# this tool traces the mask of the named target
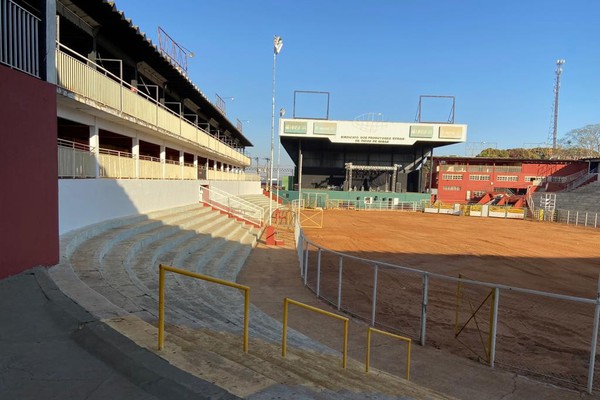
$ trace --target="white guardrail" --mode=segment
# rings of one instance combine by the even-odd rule
[[[263,226],[265,219],[265,213],[262,207],[256,205],[248,201],[216,188],[202,187],[200,189],[200,197],[201,201],[210,206],[233,216],[234,217],[248,222],[259,227]]]
[[[573,333],[570,339],[580,341],[582,349],[580,367],[569,376],[579,381],[567,379],[569,383],[582,384],[587,380],[587,392],[591,393],[594,386],[595,361],[600,313],[600,298],[583,298],[455,277],[358,257],[325,248],[305,237],[300,222],[295,220],[295,237],[300,273],[306,287],[315,293],[317,297],[329,303],[334,307],[353,316],[366,321],[372,326],[378,325],[404,333],[425,345],[427,334],[431,341],[440,344],[445,340],[440,334],[441,330],[426,330],[429,325],[441,326],[448,323],[439,319],[442,314],[428,313],[428,309],[438,307],[440,302],[455,302],[457,284],[467,290],[494,294],[490,307],[489,346],[489,366],[495,367],[497,344],[500,352],[500,363],[507,365],[502,358],[507,346],[512,346],[521,339],[514,336],[509,342],[504,335],[497,341],[497,324],[507,326],[511,323],[510,314],[521,315],[519,305],[531,308],[534,303],[540,310],[539,315],[546,319],[544,326],[552,326],[556,329],[563,324],[568,330],[570,321],[562,319],[553,307],[559,303],[567,305],[579,312],[570,316],[589,324],[590,329],[583,332]],[[385,294],[378,286],[385,286],[385,282],[378,282],[378,274],[393,273],[404,296],[403,302],[410,305],[405,311],[411,315],[403,325],[388,326],[382,319],[377,307],[377,299]],[[371,306],[349,302],[343,295],[353,290],[352,286],[359,286],[367,281],[372,282]],[[531,372],[538,368],[544,369],[535,373],[553,379],[553,372],[526,358],[522,367]],[[372,274],[372,278],[356,281],[344,276],[344,271],[348,269],[355,275],[361,267]],[[523,351],[534,353],[545,346],[534,339]],[[558,353],[575,351],[571,348],[555,349]],[[444,286],[448,297],[438,298]],[[524,341],[529,342],[532,337],[526,337]],[[585,356],[585,346],[588,350],[588,357]]]

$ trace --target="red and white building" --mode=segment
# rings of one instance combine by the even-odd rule
[[[433,171],[428,184],[436,200],[447,203],[462,203],[477,202],[483,198],[498,194],[517,195],[525,195],[530,191],[546,190],[551,191],[559,190],[588,171],[589,166],[587,162],[567,160],[545,160],[523,159],[491,158],[476,157],[472,158],[462,157],[434,157]]]

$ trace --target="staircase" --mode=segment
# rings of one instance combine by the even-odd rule
[[[567,192],[556,192],[556,209],[565,210],[573,210],[593,212],[600,212],[600,181],[596,180],[574,190]],[[537,206],[543,193],[534,193],[533,196],[536,206]]]
[[[288,330],[288,358],[280,356],[281,324],[252,305],[250,311],[250,353],[242,353],[243,296],[239,291],[174,274],[166,274],[166,332],[165,349],[157,352],[158,267],[161,263],[227,280],[235,281],[259,235],[258,229],[228,217],[209,207],[193,205],[144,215],[107,221],[71,232],[61,237],[61,262],[49,270],[50,275],[62,291],[101,320],[141,346],[161,356],[174,365],[243,398],[264,399],[280,396],[291,399],[360,398],[384,399],[395,398],[446,398],[435,393],[381,372],[365,374],[362,364],[352,362],[347,370],[341,370],[339,353],[293,330]],[[255,200],[268,208],[269,199],[261,195],[255,198],[247,196],[248,201]]]

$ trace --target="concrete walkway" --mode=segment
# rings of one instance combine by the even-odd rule
[[[553,400],[600,399],[599,394],[589,395],[581,392],[559,388],[529,379],[507,371],[490,368],[476,362],[449,354],[431,347],[422,347],[414,342],[412,353],[411,381],[430,389],[464,400],[502,400],[535,399]],[[316,299],[314,293],[305,288],[299,274],[299,267],[291,233],[278,232],[278,236],[285,238],[285,246],[277,247],[268,247],[261,241],[251,254],[238,278],[238,282],[252,287],[251,302],[272,317],[282,321],[282,300],[286,297],[328,310],[333,310],[328,304]],[[291,327],[337,350],[341,349],[342,326],[340,322],[326,318],[297,308],[290,311],[289,320]],[[381,339],[373,336],[371,362],[372,366],[404,377],[406,347],[391,340]],[[349,345],[349,356],[364,363],[366,344],[366,324],[355,321],[350,324]]]
[[[37,268],[0,281],[0,394],[0,399],[12,400],[43,399],[103,400],[200,399],[237,399],[233,395],[173,367],[161,358],[141,348],[103,323],[96,320],[86,311],[59,291],[44,269]]]

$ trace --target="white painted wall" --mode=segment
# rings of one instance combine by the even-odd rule
[[[209,184],[209,181],[171,180],[154,180],[72,179],[59,179],[59,234],[61,235],[69,231],[106,220],[115,218],[140,214],[197,203],[199,199],[199,188],[201,184]],[[211,181],[210,185],[235,195],[253,193],[261,193],[260,182]]]
[[[246,194],[262,194],[261,186],[259,181],[210,181],[210,185],[236,196]]]

